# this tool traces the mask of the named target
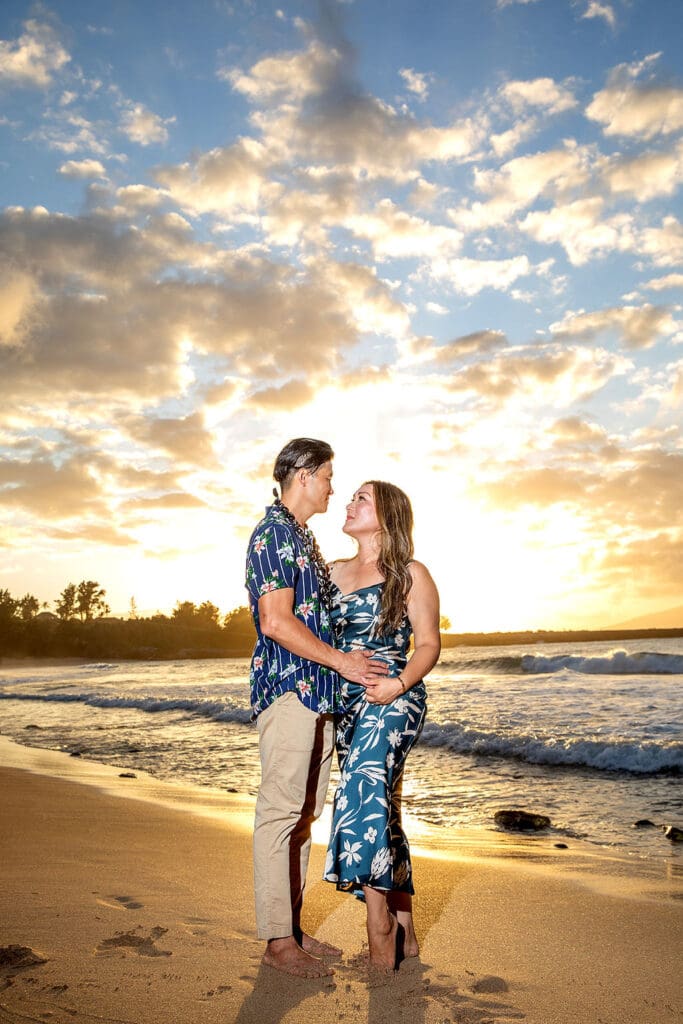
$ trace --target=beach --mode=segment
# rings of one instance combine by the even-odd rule
[[[3,877],[0,934],[0,1021],[183,1022],[307,1022],[344,1021],[487,1024],[522,1021],[534,1024],[657,1024],[682,1020],[683,885],[677,858],[650,878],[606,857],[602,861],[580,847],[559,851],[548,838],[484,838],[440,850],[437,839],[415,851],[416,924],[421,946],[420,960],[405,961],[394,975],[370,976],[363,961],[364,915],[362,904],[320,881],[324,849],[314,845],[303,921],[308,931],[345,949],[334,976],[316,981],[290,978],[259,964],[263,945],[255,939],[250,846],[251,803],[245,797],[166,782],[52,751],[31,749],[0,739],[1,860]]]

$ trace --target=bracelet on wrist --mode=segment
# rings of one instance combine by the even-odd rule
[[[406,683],[402,676],[400,674],[396,677],[399,682],[400,682],[401,686],[401,692],[404,693],[406,692]]]

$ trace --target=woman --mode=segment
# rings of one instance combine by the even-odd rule
[[[402,956],[417,956],[419,950],[412,917],[412,871],[408,843],[401,827],[401,778],[406,756],[420,734],[426,711],[426,692],[422,679],[436,664],[440,653],[438,590],[425,566],[413,560],[412,511],[408,498],[397,486],[374,480],[362,485],[350,501],[343,530],[359,545],[355,557],[332,564],[332,615],[338,643],[342,650],[371,649],[374,657],[390,664],[390,676],[363,685],[342,680],[342,714],[337,726],[337,747],[341,779],[335,795],[332,828],[324,876],[341,890],[351,892],[366,901],[370,963],[386,969],[396,968]],[[415,645],[411,657],[407,657],[412,632]]]

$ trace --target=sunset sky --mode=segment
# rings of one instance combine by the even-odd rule
[[[335,492],[328,514],[310,521],[328,557],[350,554],[354,548],[340,532],[346,499],[368,477],[389,479],[410,493],[416,515],[416,551],[438,583],[454,631],[604,626],[683,603],[683,9],[681,0],[329,0],[319,3],[222,0],[2,2],[0,24],[0,587],[52,602],[69,581],[96,579],[115,613],[170,611],[177,600],[214,601],[224,612],[242,603],[244,551],[249,532],[270,499],[272,462],[281,445],[298,434],[326,438],[335,450]]]

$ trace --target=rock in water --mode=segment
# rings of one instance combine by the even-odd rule
[[[672,842],[683,842],[683,829],[673,825],[663,825],[664,836]]]
[[[549,827],[551,824],[550,818],[545,815],[535,813],[522,810],[500,810],[495,813],[494,820],[498,826],[506,829],[524,831],[538,831]]]
[[[652,828],[656,828],[656,824],[648,819],[640,819],[634,822],[632,827],[639,829]]]

